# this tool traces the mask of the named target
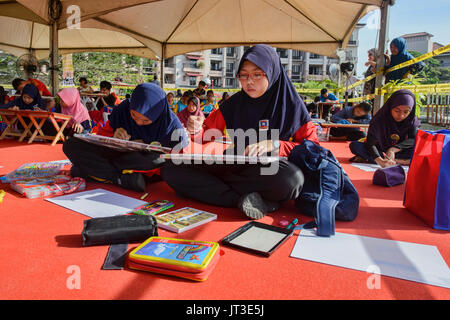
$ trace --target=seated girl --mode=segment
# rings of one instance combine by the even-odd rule
[[[230,94],[229,96],[228,92],[223,92],[222,97],[222,99],[218,102],[218,106],[220,106],[222,103],[230,98]]]
[[[169,107],[172,111],[172,112],[177,113],[176,110],[176,104],[174,100],[174,96],[172,92],[168,92],[166,96],[168,101]]]
[[[174,113],[178,113],[182,111],[187,107],[188,99],[193,95],[191,91],[185,91],[180,99],[177,103],[174,109]]]
[[[189,135],[194,135],[198,133],[198,132],[202,130],[203,120],[204,122],[205,117],[202,112],[200,106],[200,100],[194,96],[189,98],[187,106],[184,110],[177,114],[180,121],[183,126],[187,131]]]
[[[164,91],[155,84],[145,83],[136,87],[130,99],[125,100],[113,110],[109,117],[109,121],[97,134],[125,140],[139,141],[147,144],[157,143],[165,147],[173,147],[179,143],[184,147],[189,144],[189,139],[176,115],[171,112]],[[164,160],[160,158],[160,154],[155,152],[123,152],[91,144],[76,138],[70,138],[63,144],[63,150],[73,164],[71,171],[72,176],[77,176],[103,182],[113,183],[124,188],[141,192],[145,190],[146,184],[142,173],[154,170],[162,166]],[[172,140],[172,132],[179,130],[177,138]]]
[[[342,109],[331,117],[331,122],[335,123],[344,124],[369,124],[371,118],[370,114],[372,107],[369,103],[363,102],[353,107],[349,106]],[[359,140],[365,137],[365,133],[358,128],[343,128],[331,128],[330,133],[332,136],[339,137],[345,137],[349,141],[354,141]]]
[[[74,88],[69,88],[61,90],[58,94],[59,98],[59,107],[56,108],[56,111],[64,114],[72,116],[72,118],[69,122],[64,132],[65,136],[73,135],[73,133],[90,133],[92,129],[91,120],[86,107],[81,103],[80,94],[78,90]]]
[[[409,165],[413,151],[415,139],[420,123],[415,114],[416,103],[414,94],[408,90],[399,90],[394,92],[384,105],[371,120],[366,142],[359,142],[355,141],[350,144],[350,149],[355,156],[349,160],[356,162],[365,162],[376,163],[382,167],[392,166],[396,164]]]
[[[213,90],[209,90],[207,91],[206,100],[202,103],[201,108],[201,110],[205,116],[206,117],[212,112],[216,110],[217,108],[217,104],[214,98],[214,92]]]
[[[1,106],[5,105],[9,103],[9,97],[6,91],[3,86],[0,86],[0,106]]]
[[[42,98],[37,87],[31,84],[26,84],[23,88],[21,92],[21,96],[11,101],[2,108],[14,110],[40,110],[45,111],[47,108],[47,104]]]
[[[203,122],[204,141],[210,129],[220,134],[225,132],[235,144],[231,147],[237,150],[237,154],[243,154],[249,156],[260,156],[270,154],[286,157],[294,147],[305,139],[309,139],[318,142],[315,128],[303,102],[300,98],[283,67],[275,50],[267,45],[256,45],[245,52],[240,63],[237,76],[241,83],[243,89],[227,100]],[[176,165],[172,162],[167,162],[162,170],[162,178],[180,195],[220,207],[237,207],[247,216],[253,219],[259,219],[268,213],[277,210],[280,202],[297,198],[302,188],[304,179],[303,174],[298,167],[284,159],[275,162],[277,170],[269,175],[261,172],[265,165],[257,164],[219,164],[215,165],[199,164],[186,164]],[[244,143],[240,143],[239,131],[254,133]],[[251,144],[249,140],[257,141]]]

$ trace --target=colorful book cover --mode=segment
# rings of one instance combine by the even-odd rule
[[[217,249],[218,244],[213,242],[195,241],[166,238],[154,237],[134,250],[130,255],[133,259],[140,258],[146,260],[163,262],[176,265],[192,264],[197,266],[198,269],[208,264],[212,256]]]
[[[188,207],[180,209],[155,216],[159,227],[174,232],[180,233],[186,231],[204,224],[217,219],[217,215],[212,213],[197,209]]]

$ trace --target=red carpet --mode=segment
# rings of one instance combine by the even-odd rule
[[[196,300],[255,299],[450,299],[450,290],[394,278],[381,277],[381,289],[367,289],[368,273],[291,258],[289,256],[296,240],[294,236],[269,258],[257,256],[222,247],[224,254],[208,280],[200,283],[148,273],[128,270],[114,271],[101,270],[109,246],[81,247],[81,233],[85,216],[57,206],[41,199],[26,199],[9,189],[8,185],[0,185],[7,192],[0,206],[0,271],[0,299],[191,299]],[[372,173],[366,173],[349,165],[350,152],[346,142],[324,143],[340,161],[359,191],[361,202],[358,218],[353,222],[336,222],[336,231],[381,238],[405,241],[437,246],[445,261],[450,265],[450,233],[431,229],[402,207],[404,186],[385,188],[372,185],[371,181]],[[217,241],[249,221],[236,209],[227,209],[210,206],[178,197],[164,182],[148,185],[149,199],[168,199],[174,201],[176,205],[174,209],[189,206],[200,208],[219,214],[218,220],[179,235],[161,230],[160,236],[209,241]],[[66,159],[60,144],[54,147],[47,144],[36,144],[30,145],[11,140],[0,141],[0,176],[28,162],[59,160]],[[265,223],[276,224],[282,219],[294,219],[298,214],[292,203],[285,203],[279,211],[261,220]],[[108,185],[89,183],[88,189],[102,188],[137,198],[142,195]],[[69,289],[67,285],[72,276],[71,266],[79,266],[81,289]],[[310,221],[310,217],[300,216],[300,223]],[[129,249],[135,248],[138,244],[132,244]]]

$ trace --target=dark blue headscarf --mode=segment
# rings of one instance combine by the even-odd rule
[[[169,147],[173,147],[181,141],[183,148],[187,146],[189,141],[184,129],[176,115],[171,111],[164,91],[157,85],[150,83],[146,83],[137,86],[133,92],[131,98],[125,100],[119,105],[115,107],[109,117],[109,124],[115,130],[119,128],[125,129],[130,136],[131,134],[131,140],[142,140],[148,144],[154,142],[160,142],[162,146]],[[131,117],[130,110],[134,110],[152,120],[151,125],[139,126]],[[175,141],[171,141],[172,132],[180,128],[180,138]]]
[[[374,136],[376,139],[378,144],[383,151],[387,151],[392,146],[408,139],[408,133],[411,128],[419,128],[420,123],[415,114],[416,110],[416,102],[414,94],[411,91],[402,89],[397,91],[392,94],[380,110],[375,114],[370,123],[368,134]],[[390,113],[392,109],[401,105],[408,106],[411,110],[410,114],[402,122],[396,122]]]
[[[37,87],[32,84],[27,84],[23,89],[21,93],[21,96],[14,100],[9,102],[6,106],[6,108],[10,108],[16,106],[18,106],[20,110],[33,110],[35,106],[41,109],[46,110],[46,104],[44,100],[42,98]],[[32,98],[33,98],[33,102],[29,104],[25,104],[23,100],[23,95],[26,94]]]
[[[391,43],[397,48],[399,53],[396,55],[391,55],[391,62],[386,69],[393,67],[414,58],[411,54],[407,52],[406,45],[406,40],[401,37],[393,39]],[[419,62],[419,63],[393,71],[387,74],[386,75],[386,82],[393,80],[393,81],[397,80],[401,80],[406,73],[411,70],[414,74],[416,69],[422,69],[424,65],[423,62]]]
[[[220,110],[225,120],[227,129],[241,129],[245,130],[252,129],[259,131],[260,120],[268,120],[269,130],[268,138],[270,139],[270,129],[279,129],[279,139],[285,141],[289,141],[295,134],[299,128],[311,120],[304,103],[299,96],[282,65],[279,57],[274,48],[267,45],[257,44],[245,52],[240,62],[239,69],[240,70],[244,61],[248,60],[264,71],[267,76],[269,83],[268,90],[260,97],[255,99],[248,96],[243,89],[232,96],[221,104]]]

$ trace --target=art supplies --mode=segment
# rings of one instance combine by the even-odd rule
[[[152,237],[130,252],[127,262],[128,268],[139,270],[174,276],[197,281],[205,281],[213,270],[219,259],[219,244],[215,242],[210,242],[156,237]]]
[[[164,152],[171,152],[172,150],[171,148],[163,147],[159,145],[153,144],[148,144],[120,139],[98,135],[88,134],[74,134],[74,137],[80,139],[89,143],[97,145],[106,147],[120,151],[133,151]]]
[[[212,213],[201,210],[187,207],[155,216],[159,227],[174,232],[181,233],[209,222],[217,219],[217,215]]]
[[[84,227],[82,232],[83,246],[107,245],[114,244],[129,243],[142,242],[150,237],[158,235],[157,224],[155,218],[151,216],[122,215],[120,216],[102,218],[95,218],[84,221]]]
[[[4,190],[0,190],[0,203],[2,203],[5,193],[5,191]]]
[[[71,164],[70,160],[62,160],[62,161],[30,163],[25,164],[8,174],[2,177],[0,177],[0,181],[4,183],[10,183],[14,181],[20,180],[37,178],[44,177],[50,177],[59,174],[64,167]]]
[[[351,163],[351,166],[355,167],[366,172],[374,172],[382,167],[377,164],[365,163]],[[409,166],[402,166],[406,174],[408,172],[409,168]]]
[[[47,199],[45,200],[66,208],[77,212],[92,218],[109,217],[119,215],[124,215],[133,211],[136,207],[147,204],[144,201],[102,189],[96,189]]]
[[[372,273],[433,285],[450,288],[450,270],[436,247],[434,246],[362,236],[350,234],[337,233],[331,238],[317,236],[315,231],[303,229],[300,233],[290,256],[292,257],[322,263],[330,265]]]
[[[192,164],[200,163],[211,164],[270,164],[270,163],[282,160],[287,158],[275,156],[252,156],[234,155],[200,154],[174,153],[172,154],[162,154],[160,157],[167,160],[171,160],[175,163]]]
[[[72,178],[66,175],[55,175],[57,176],[20,180],[11,182],[11,189],[12,189],[30,199],[62,195],[85,190],[86,186],[85,180],[81,178]]]
[[[288,239],[293,233],[293,229],[288,229],[252,221],[241,227],[221,240],[222,244],[237,248],[249,252],[263,255],[268,257]]]
[[[173,203],[167,200],[156,200],[140,206],[136,208],[132,211],[133,214],[144,215],[155,215],[173,207],[174,205]]]

